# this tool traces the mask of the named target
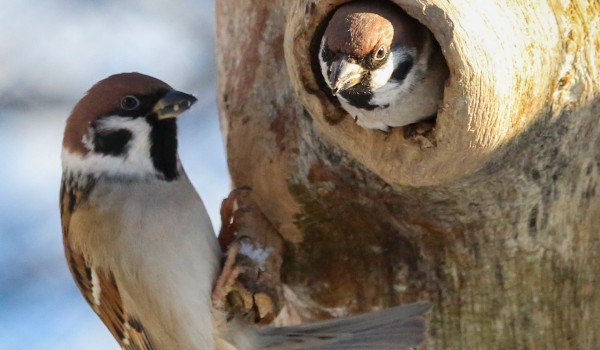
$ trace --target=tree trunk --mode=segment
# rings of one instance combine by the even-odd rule
[[[328,318],[419,300],[432,301],[430,349],[593,349],[600,343],[600,263],[600,85],[600,1],[568,1],[550,0],[394,0],[398,5],[429,28],[439,42],[451,71],[433,133],[411,137],[398,127],[390,134],[362,129],[329,100],[319,84],[314,59],[316,40],[329,13],[344,0],[217,0],[217,45],[220,112],[234,186],[250,185],[254,202],[283,240],[281,276],[286,292],[287,314],[305,321]]]

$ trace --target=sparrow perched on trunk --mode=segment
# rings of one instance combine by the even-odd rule
[[[428,29],[413,18],[409,16],[399,7],[387,1],[360,0],[344,4],[337,9],[328,23],[321,41],[319,52],[319,61],[322,74],[333,95],[337,97],[343,107],[361,127],[388,131],[390,127],[398,127],[429,119],[435,115],[442,99],[444,83],[448,75],[448,69],[439,46]]]
[[[66,124],[62,154],[63,171],[60,202],[65,253],[73,278],[85,298],[123,348],[131,350],[248,349],[401,349],[417,346],[424,339],[425,323],[422,314],[429,308],[426,304],[418,303],[333,321],[292,327],[259,329],[235,320],[227,321],[223,312],[215,309],[211,303],[211,292],[220,268],[221,252],[203,203],[187,177],[177,155],[177,135],[176,118],[197,100],[193,96],[177,91],[158,79],[137,73],[124,73],[111,76],[95,84],[74,108]]]

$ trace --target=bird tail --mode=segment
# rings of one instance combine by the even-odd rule
[[[384,350],[390,349],[399,350],[416,348],[426,340],[427,326],[425,315],[431,304],[418,302],[360,315],[321,322],[296,326],[264,328],[258,331],[255,344],[257,349],[280,350],[348,350],[357,349]]]

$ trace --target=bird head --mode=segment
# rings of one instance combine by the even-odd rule
[[[63,172],[78,176],[156,177],[168,180],[178,177],[176,117],[196,103],[196,98],[188,94],[175,90],[161,80],[138,73],[123,73],[111,76],[95,84],[76,105],[67,121],[64,135],[62,156]]]
[[[349,2],[336,9],[325,30],[319,52],[319,59],[323,77],[334,95],[345,92],[371,92],[383,86],[391,79],[401,82],[410,71],[427,37],[423,26],[397,6],[386,1],[374,1],[370,0]]]

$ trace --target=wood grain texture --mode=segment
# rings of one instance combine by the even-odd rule
[[[265,2],[222,0],[217,1],[217,55],[220,111],[226,139],[230,170],[235,186],[250,185],[257,206],[284,240],[282,274],[288,305],[297,319],[306,320],[327,318],[418,300],[428,300],[434,303],[430,349],[592,349],[600,340],[599,266],[596,262],[600,244],[600,6],[597,1],[537,1],[398,0],[394,1],[430,29],[442,47],[451,72],[433,135],[435,147],[424,148],[399,129],[388,135],[358,127],[321,91],[311,64],[311,42],[321,23],[342,0],[280,0]]]

